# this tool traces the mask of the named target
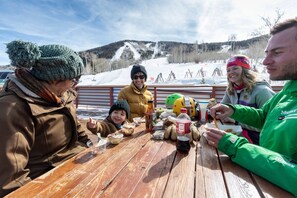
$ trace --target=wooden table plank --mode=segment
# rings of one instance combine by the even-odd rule
[[[286,191],[264,179],[252,173],[251,174],[252,177],[259,187],[259,190],[263,193],[264,197],[270,198],[268,197],[275,198],[277,197],[282,198],[291,198],[295,197],[290,193]],[[297,185],[296,183],[296,187],[297,189]]]
[[[197,152],[196,172],[195,197],[206,197],[206,193],[207,189],[206,190],[204,179],[204,175],[202,163],[202,155],[203,149],[200,141],[199,143],[198,141],[197,146]]]
[[[114,180],[118,175],[142,148],[150,139],[150,134],[144,133],[136,138],[130,139],[128,144],[123,147],[121,147],[119,151],[110,153],[107,152],[103,154],[107,156],[104,162],[97,165],[99,166],[98,171],[96,171],[94,176],[90,175],[88,179],[82,183],[85,187],[78,186],[70,191],[67,196],[71,197],[75,195],[79,197],[83,197],[86,195],[89,197],[98,196],[114,182]],[[119,143],[121,144],[114,146],[117,147],[123,143]]]
[[[197,157],[196,170],[196,188],[195,197],[217,198],[218,196],[223,197],[228,197],[228,193],[225,184],[223,175],[221,169],[216,151],[216,149],[208,144],[206,139],[202,136],[198,145]],[[205,131],[202,125],[199,129],[201,132]]]
[[[148,197],[162,197],[167,184],[168,179],[176,153],[176,149],[175,142],[169,141],[165,141],[156,155],[152,162],[149,166],[147,170],[131,195],[131,197],[141,197],[139,198]]]
[[[266,180],[252,173],[233,162],[231,160],[228,156],[221,152],[217,151],[218,152],[222,171],[223,171],[227,189],[230,197],[294,197],[290,193],[278,187]],[[204,130],[203,127],[202,125],[202,130]]]
[[[178,195],[180,197],[194,197],[195,187],[195,172],[196,150],[196,144],[193,143],[189,152],[188,155],[177,152],[176,158],[175,159],[173,165],[168,181],[163,197],[168,197],[170,198],[175,197]]]
[[[107,189],[102,192],[102,196],[100,197],[130,197],[134,190],[137,185],[143,177],[143,176],[149,167],[149,166],[153,160],[163,143],[162,141],[156,141],[158,142],[150,141],[145,145],[131,161],[121,172],[113,182],[111,185],[109,185]]]
[[[221,152],[218,152],[219,154],[220,161],[224,175],[226,184],[230,197],[235,197],[233,198],[242,197],[261,197],[257,189],[257,184],[255,184],[250,176],[249,172],[247,170],[232,162],[228,156]]]
[[[21,191],[17,190],[6,196],[9,197],[22,197],[24,194],[28,197],[33,197],[43,190],[45,190],[51,185],[56,182],[59,178],[63,177],[64,175],[72,170],[81,168],[80,167],[80,165],[75,164],[71,161],[69,160],[52,170],[37,178],[31,182],[26,184],[25,186],[21,187]],[[88,152],[84,154],[88,155]]]
[[[84,194],[88,195],[86,186],[93,188],[97,187],[103,189],[113,180],[120,171],[138,151],[149,140],[150,136],[149,135],[145,135],[140,137],[141,138],[134,139],[130,142],[121,142],[121,144],[114,146],[106,151],[103,155],[97,156],[93,159],[87,162],[83,168],[84,168],[86,172],[80,172],[80,174],[75,174],[72,176],[77,178],[77,180],[71,179],[70,182],[68,176],[58,180],[57,183],[59,185],[65,181],[66,185],[63,186],[63,191],[59,190],[55,191],[56,188],[51,189],[50,191],[53,195],[58,196],[63,196],[66,194],[70,196],[79,192],[79,194]],[[92,179],[94,178],[96,179],[101,178],[101,181],[99,185],[92,185]],[[128,147],[131,152],[125,152],[124,148]],[[90,192],[95,193],[97,189],[91,189]],[[117,166],[110,166],[110,164],[114,164]]]

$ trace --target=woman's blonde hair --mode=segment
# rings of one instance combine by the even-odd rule
[[[259,78],[258,73],[255,72],[249,69],[243,68],[242,67],[242,72],[241,76],[243,83],[245,86],[245,88],[248,92],[252,90],[256,83]],[[227,76],[228,81],[227,90],[228,94],[233,95],[235,94],[234,87],[234,83],[231,82]]]

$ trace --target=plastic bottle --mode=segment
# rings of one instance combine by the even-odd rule
[[[148,132],[152,132],[153,130],[154,113],[154,109],[153,100],[149,100],[148,103],[148,108],[145,116],[146,126],[146,131]]]
[[[177,138],[177,142],[176,146],[177,150],[181,153],[188,153],[190,149],[190,140],[189,135],[191,135],[190,132],[191,119],[187,113],[187,109],[185,108],[181,108],[181,112],[179,116],[177,117],[176,122]]]

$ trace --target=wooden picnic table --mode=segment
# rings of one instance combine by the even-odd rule
[[[109,145],[104,153],[93,155],[90,148],[85,151],[63,163],[58,167],[37,178],[24,186],[9,194],[7,197],[142,197],[173,197],[177,198],[182,197],[196,197],[198,198],[211,197],[294,197],[292,195],[271,183],[257,176],[232,162],[227,156],[208,145],[204,137],[198,142],[193,143],[188,155],[183,154],[176,152],[175,142],[168,140],[164,141],[160,140],[153,140],[150,133],[145,132],[144,123],[136,128],[132,136],[125,138],[119,145]],[[202,125],[199,130],[204,130]]]

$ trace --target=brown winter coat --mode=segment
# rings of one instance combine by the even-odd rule
[[[66,101],[64,105],[50,104],[32,93],[28,92],[24,93],[16,84],[10,81],[5,89],[4,87],[0,95],[0,107],[1,111],[0,116],[1,135],[0,142],[0,157],[1,161],[0,170],[0,197],[12,191],[44,173],[57,166],[62,162],[84,150],[86,147],[85,143],[89,140],[87,136],[77,120],[76,115],[76,111],[73,102],[76,95],[71,91],[66,92],[62,98]]]
[[[147,85],[143,85],[145,86],[140,90],[135,86],[133,82],[128,86],[124,87],[120,92],[118,96],[118,99],[123,99],[127,100],[128,103],[130,108],[130,114],[129,121],[133,122],[133,118],[136,117],[142,117],[144,116],[148,106],[148,100],[153,100],[153,96],[151,92],[148,90],[147,89]]]
[[[101,121],[97,121],[96,123],[96,127],[94,128],[90,128],[87,126],[88,129],[94,134],[100,133],[101,135],[101,137],[107,137],[108,135],[113,133],[121,129],[121,126],[116,126],[112,121],[109,115],[107,118]]]

